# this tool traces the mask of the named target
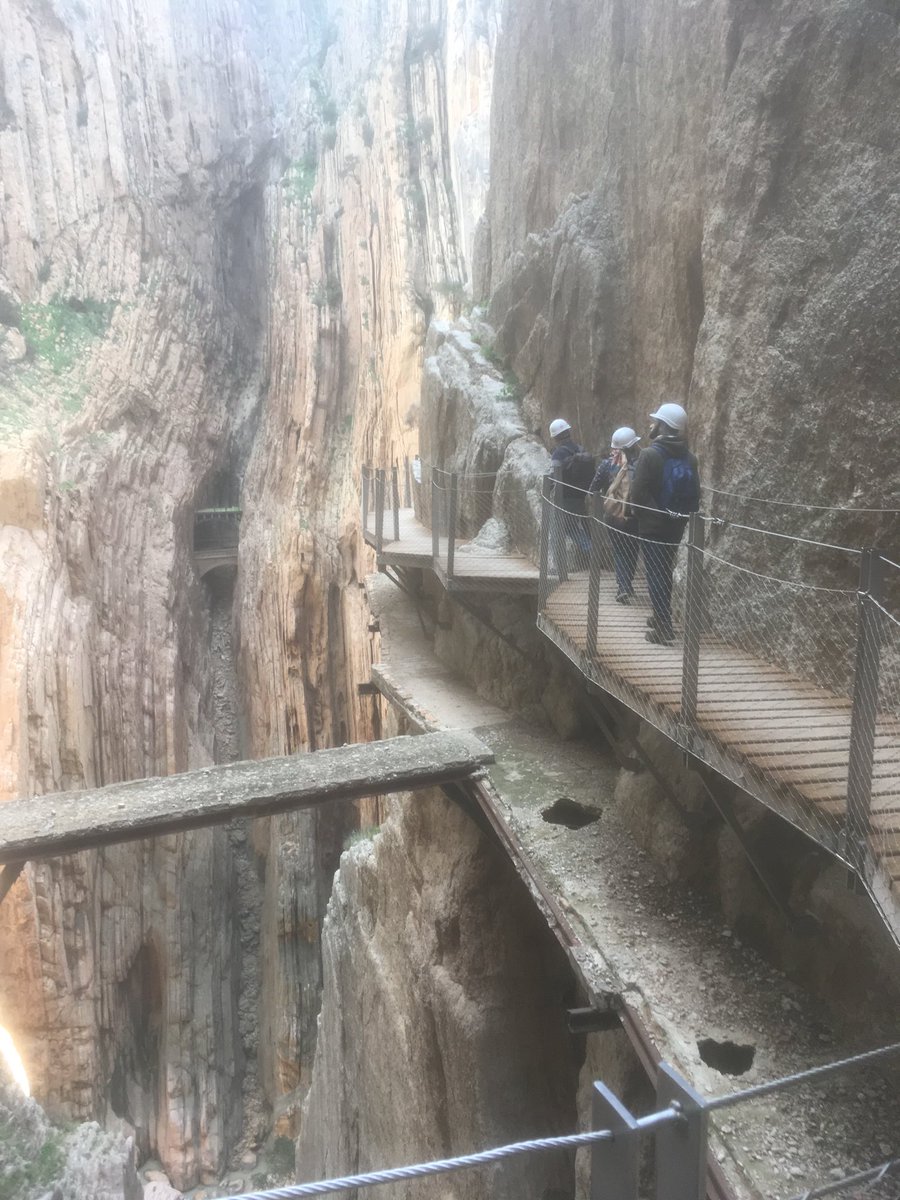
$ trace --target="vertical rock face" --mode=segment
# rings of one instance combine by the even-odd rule
[[[486,110],[497,18],[494,5],[455,0],[412,5],[400,0],[370,0],[354,7],[327,5],[320,17],[293,96],[294,112],[284,131],[284,159],[279,182],[266,192],[266,226],[271,232],[270,294],[265,332],[266,401],[245,482],[244,551],[237,593],[241,665],[253,755],[288,752],[371,737],[380,729],[377,707],[356,697],[356,682],[367,679],[371,653],[361,582],[370,564],[358,530],[359,464],[387,465],[415,445],[425,331],[435,308],[449,312],[458,305],[468,270],[468,254],[479,197],[486,188]],[[351,812],[287,816],[258,833],[268,864],[262,956],[271,975],[261,1014],[261,1065],[264,1090],[285,1120],[308,1084],[322,976],[319,928]]]
[[[190,564],[194,496],[225,457],[229,437],[254,403],[263,278],[262,188],[273,129],[243,6],[222,0],[174,14],[165,5],[32,3],[2,4],[3,47],[0,77],[0,318],[3,455],[0,482],[1,798],[174,771],[210,761],[213,739],[206,653],[207,602]],[[92,854],[31,869],[0,912],[1,1009],[24,1054],[37,1092],[51,1109],[79,1119],[113,1110],[134,1124],[142,1151],[156,1146],[180,1181],[213,1176],[238,1130],[242,1052],[237,1026],[239,952],[229,840],[216,831]]]
[[[566,990],[571,980],[568,964],[502,851],[440,795],[416,794],[383,828],[373,843],[358,844],[342,860],[326,922],[323,943],[325,979],[320,1039],[298,1156],[300,1178],[316,1179],[465,1153],[509,1141],[574,1129],[578,1068],[565,1022]],[[396,1187],[392,1195],[528,1196],[571,1194],[574,1181],[568,1157],[538,1156],[509,1161],[488,1172],[467,1172]]]
[[[424,335],[431,312],[458,306],[484,190],[491,63],[498,26],[495,5],[465,0],[337,6],[206,0],[183,12],[153,0],[83,6],[5,0],[0,85],[0,384],[4,400],[0,421],[0,797],[49,791],[184,769],[229,753],[213,718],[227,670],[208,661],[227,642],[218,601],[196,580],[191,563],[192,511],[212,477],[244,469],[243,529],[234,617],[246,754],[299,751],[377,733],[377,709],[356,695],[371,654],[359,584],[366,564],[355,530],[356,468],[362,458],[385,462],[413,441]],[[241,1097],[289,1111],[311,1063],[321,977],[319,927],[350,813],[261,823],[249,833],[214,831],[30,868],[0,913],[0,1010],[26,1056],[36,1090],[53,1110],[78,1118],[114,1110],[134,1125],[142,1151],[155,1150],[179,1185],[215,1178],[240,1131]]]
[[[694,438],[710,482],[741,492],[807,499],[897,503],[896,481],[886,434],[899,364],[891,325],[900,287],[900,257],[888,231],[896,225],[898,145],[889,133],[898,120],[896,15],[860,0],[835,0],[827,4],[684,4],[663,0],[634,4],[559,1],[510,5],[498,49],[492,120],[491,184],[484,288],[501,351],[509,357],[527,393],[526,406],[533,428],[562,408],[594,447],[624,421],[643,427],[651,406],[666,398],[689,401]],[[873,436],[863,451],[846,448],[846,418]],[[858,521],[846,535],[864,536]]]

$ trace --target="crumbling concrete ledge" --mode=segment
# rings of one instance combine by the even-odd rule
[[[95,847],[227,822],[237,817],[258,817],[364,796],[414,790],[469,779],[495,758],[489,748],[471,733],[442,731],[285,757],[223,765],[172,776],[112,785],[98,790],[61,793],[0,804],[0,864],[30,861]]]

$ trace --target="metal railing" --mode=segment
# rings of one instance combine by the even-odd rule
[[[654,1140],[655,1200],[701,1200],[707,1194],[723,1195],[718,1176],[710,1171],[709,1139],[711,1115],[717,1111],[773,1095],[802,1084],[811,1084],[841,1071],[874,1063],[900,1052],[899,1043],[713,1099],[703,1097],[671,1066],[662,1062],[657,1069],[656,1112],[635,1117],[603,1082],[594,1082],[590,1131],[522,1141],[467,1155],[243,1194],[235,1200],[298,1200],[303,1197],[332,1194],[482,1167],[525,1155],[590,1147],[591,1200],[635,1200],[642,1194],[639,1185],[642,1142],[650,1135]],[[844,1178],[813,1187],[800,1195],[809,1200],[880,1180],[897,1171],[900,1158],[894,1156],[866,1170],[849,1170]]]
[[[687,522],[687,538],[679,545],[657,542],[609,526],[591,513],[575,514],[554,500],[552,480],[544,483],[538,627],[576,663],[588,680],[614,695],[688,751],[779,812],[845,860],[860,875],[882,907],[893,912],[894,865],[900,842],[900,623],[885,605],[884,580],[893,563],[877,551],[826,547],[860,559],[858,587],[839,588],[771,576],[712,552],[704,543],[709,518],[694,513]],[[668,637],[647,645],[648,623],[659,622],[660,597],[650,595],[662,575],[671,583],[671,627]],[[623,593],[623,575],[633,583],[633,594]]]

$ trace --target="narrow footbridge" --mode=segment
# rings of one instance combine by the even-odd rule
[[[194,523],[193,553],[198,575],[201,579],[217,568],[228,567],[237,568],[241,513],[239,506],[198,509],[195,514]]]
[[[472,734],[441,732],[392,739],[279,758],[234,763],[181,774],[116,784],[90,791],[58,793],[0,804],[0,901],[5,896],[25,862],[44,859],[98,847],[220,824],[239,818],[263,817],[338,801],[471,781],[493,758],[492,752]]]
[[[900,941],[900,619],[900,564],[878,551],[818,543],[761,528],[749,532],[813,549],[801,578],[783,578],[760,567],[766,557],[731,538],[719,553],[723,522],[697,513],[675,561],[673,607],[677,637],[671,646],[646,640],[651,609],[640,565],[631,602],[619,603],[608,530],[597,516],[580,517],[573,537],[572,517],[555,504],[553,480],[545,479],[536,499],[497,475],[468,477],[432,469],[427,484],[405,483],[402,469],[389,472],[367,471],[363,484],[363,528],[382,568],[392,564],[431,567],[448,588],[537,593],[537,626],[579,669],[589,684],[625,704],[694,758],[730,780],[845,862],[864,884],[895,936]],[[637,562],[653,548],[634,537]],[[828,556],[841,558],[837,569],[821,569]]]

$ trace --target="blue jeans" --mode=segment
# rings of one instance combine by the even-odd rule
[[[639,544],[638,538],[624,533],[611,524],[607,524],[607,528],[612,550],[618,595],[633,595],[633,582],[637,564]]]
[[[650,599],[658,630],[666,636],[673,636],[671,603],[673,576],[678,547],[678,543],[662,543],[642,540],[641,544]]]

